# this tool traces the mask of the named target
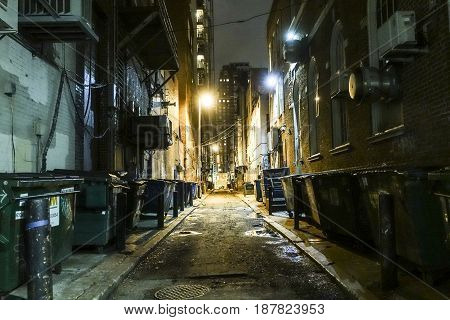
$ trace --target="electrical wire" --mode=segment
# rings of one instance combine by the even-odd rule
[[[46,172],[47,170],[47,157],[50,146],[54,138],[56,127],[58,120],[59,113],[61,102],[62,95],[65,79],[65,77],[66,73],[64,69],[61,73],[60,82],[57,97],[56,103],[55,105],[53,117],[49,134],[46,143],[44,147],[42,158],[41,172]]]
[[[110,129],[109,127],[105,130],[103,134],[96,136],[89,130],[89,128],[85,122],[85,118],[82,117],[77,108],[78,104],[75,99],[73,95],[73,93],[69,83],[68,82],[68,87],[69,95],[74,106],[75,112],[81,125],[83,128],[88,134],[92,139],[100,139],[104,138],[109,131]],[[73,124],[76,126],[76,123]]]

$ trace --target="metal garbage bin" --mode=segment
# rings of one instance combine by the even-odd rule
[[[367,211],[367,218],[371,225],[373,242],[379,247],[379,236],[378,198],[381,191],[392,195],[394,204],[395,234],[397,255],[415,266],[427,281],[432,282],[434,278],[439,276],[450,268],[450,237],[448,217],[450,190],[450,174],[448,170],[432,172],[422,169],[415,169],[399,171],[368,171],[356,173],[363,193],[363,202]]]
[[[192,206],[193,201],[192,186],[193,183],[191,182],[185,182],[185,207],[188,207]]]
[[[254,192],[256,200],[259,202],[262,202],[263,200],[261,185],[261,180],[255,180],[254,182],[255,192]]]
[[[150,215],[159,213],[160,208],[159,205],[159,197],[163,197],[163,210],[165,215],[169,212],[173,202],[173,192],[175,189],[175,184],[165,180],[158,180],[150,179],[146,180],[147,186],[144,195],[144,204],[142,210],[142,215]]]
[[[254,193],[254,184],[249,182],[248,182],[244,184],[244,196],[251,195],[255,194]]]
[[[358,241],[362,240],[366,242],[371,240],[370,233],[370,224],[367,220],[367,216],[364,208],[361,203],[361,191],[356,177],[352,171],[332,171],[326,172],[308,174],[294,177],[295,198],[303,203],[297,205],[305,216],[307,220],[320,227],[328,238],[345,237]]]
[[[58,272],[62,262],[72,254],[73,223],[75,212],[75,196],[79,191],[79,186],[83,179],[78,178],[70,178],[58,175],[30,173],[32,174],[0,174],[0,295],[6,294],[24,283],[26,278],[25,269],[26,265],[25,256],[24,233],[25,204],[27,200],[35,198],[49,198],[49,212],[51,228],[52,262]]]
[[[177,180],[176,179],[175,184],[176,182],[175,189],[177,193],[179,209],[180,211],[184,211],[186,202],[185,201],[185,192],[186,188],[185,186],[185,182],[181,180]]]
[[[144,195],[147,184],[145,180],[127,180],[129,188],[127,195],[127,215],[126,213],[127,228],[131,229],[135,228],[140,220],[141,213],[144,202]]]
[[[81,192],[77,204],[77,214],[75,220],[74,239],[73,246],[96,246],[101,250],[114,240],[117,247],[123,247],[125,240],[127,212],[127,204],[126,196],[129,188],[128,183],[116,174],[105,172],[93,172],[79,171],[55,170],[55,172],[70,175],[76,175],[83,177],[84,181],[81,187]]]
[[[288,176],[285,176],[280,178],[282,185],[283,190],[286,203],[286,208],[288,212],[289,212],[291,216],[294,212],[295,210],[295,200],[294,183],[294,179],[300,176],[301,175],[292,175]]]

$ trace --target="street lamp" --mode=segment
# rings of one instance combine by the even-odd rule
[[[275,73],[271,73],[266,77],[265,81],[265,85],[267,89],[272,90],[276,88],[278,81],[278,79]]]
[[[214,153],[218,153],[219,151],[219,146],[216,144],[212,146],[211,149]]]
[[[202,162],[201,153],[202,149],[201,140],[201,131],[202,109],[205,108],[210,108],[214,106],[214,95],[208,92],[205,92],[200,95],[199,100],[199,106],[198,127],[198,173],[199,181],[201,184],[202,176]]]

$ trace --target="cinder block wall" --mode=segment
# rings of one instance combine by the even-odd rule
[[[13,146],[11,136],[14,140],[15,152],[15,166],[16,172],[36,172],[37,138],[33,129],[33,125],[36,120],[40,120],[42,135],[41,142],[43,146],[47,140],[53,116],[58,90],[61,72],[56,66],[42,58],[35,56],[22,45],[8,37],[4,37],[0,42],[0,143],[2,150],[0,157],[0,172],[13,172]],[[61,102],[60,111],[55,136],[48,153],[48,171],[56,168],[65,169],[75,169],[75,111],[65,84]],[[56,63],[60,65],[65,63],[65,67],[75,72],[75,52],[67,44],[65,50],[65,58],[63,54],[62,45],[55,45]],[[9,82],[16,85],[16,92],[11,98],[4,94],[5,87]],[[14,130],[12,134],[12,123],[11,112],[13,112]]]

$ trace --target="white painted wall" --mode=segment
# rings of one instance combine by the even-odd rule
[[[0,145],[2,149],[0,156],[0,172],[13,172],[13,156],[11,136],[12,121],[11,116],[13,112],[14,128],[14,142],[16,150],[16,172],[36,172],[38,169],[36,165],[37,138],[33,128],[33,123],[40,118],[43,146],[48,137],[55,106],[61,73],[59,69],[41,58],[35,56],[23,46],[9,37],[5,37],[0,42]],[[48,170],[57,169],[75,169],[75,131],[74,127],[75,119],[74,107],[70,100],[67,85],[65,85],[60,107],[59,120],[57,124],[55,137],[48,152]],[[63,51],[63,45],[55,45],[58,55],[56,62],[60,65],[65,65],[69,69],[74,70],[75,62],[75,52],[67,46]],[[10,83],[14,83],[16,87],[16,93],[11,98],[4,94],[5,87]]]

